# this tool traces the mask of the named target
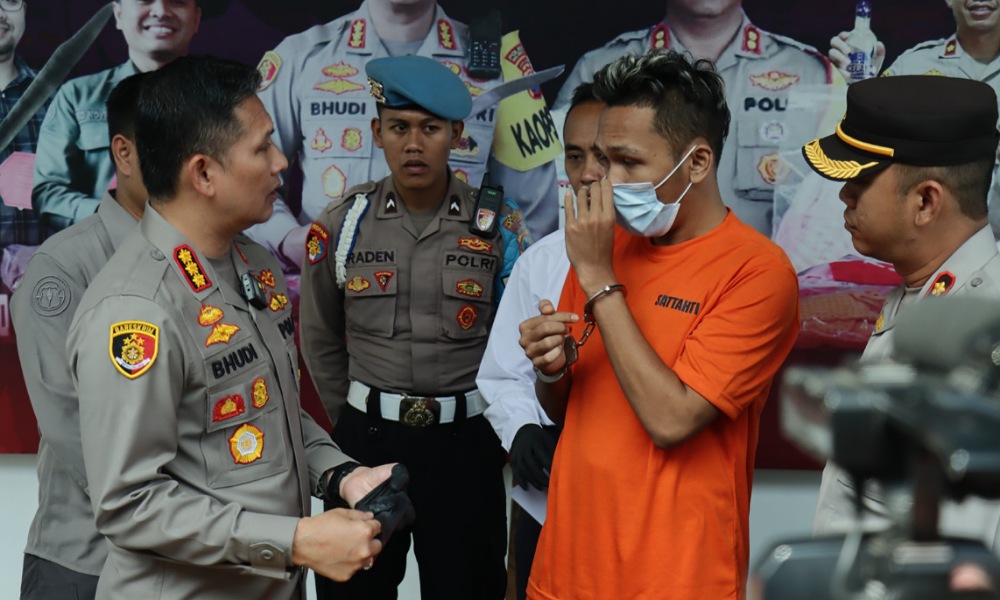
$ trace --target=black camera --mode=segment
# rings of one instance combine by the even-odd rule
[[[971,496],[989,499],[1000,497],[1000,304],[976,299],[926,299],[911,306],[898,320],[892,332],[896,361],[836,368],[792,368],[785,374],[781,392],[782,429],[791,440],[819,458],[831,460],[844,471],[855,493],[854,506],[859,520],[841,535],[779,542],[755,565],[749,587],[751,599],[909,600],[965,598],[1000,598],[1000,562],[980,541],[940,535],[939,520],[943,500],[961,501]],[[862,523],[872,495],[879,497],[881,527],[873,530]],[[978,583],[968,587],[955,581],[968,571]]]

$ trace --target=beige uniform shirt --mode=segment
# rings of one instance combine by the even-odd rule
[[[917,300],[930,296],[956,295],[1000,299],[1000,260],[995,239],[989,227],[984,227],[955,251],[920,290]],[[1000,502],[971,497],[961,503],[949,502],[942,503],[940,530],[942,534],[980,540],[1000,556]],[[854,491],[846,474],[834,463],[828,462],[823,473],[814,530],[818,534],[844,533],[853,526],[855,520],[853,504]],[[892,332],[906,291],[902,284],[890,294],[876,323],[876,327],[860,360],[866,364],[893,360]],[[880,490],[870,488],[863,498],[865,510],[864,523],[866,530],[884,529],[888,524]]]
[[[67,351],[79,395],[83,454],[98,529],[112,544],[98,587],[98,598],[291,598],[301,594],[302,572],[291,565],[292,543],[298,519],[309,512],[310,495],[323,471],[349,460],[300,408],[293,323],[285,283],[277,264],[267,251],[240,235],[229,253],[237,273],[248,273],[262,282],[268,306],[254,309],[228,281],[224,281],[178,231],[149,206],[138,228],[133,230],[84,295],[70,329]]]
[[[99,576],[107,555],[106,542],[96,529],[86,481],[80,437],[79,406],[65,350],[66,337],[74,314],[84,292],[130,231],[136,227],[136,220],[106,192],[95,214],[46,240],[33,257],[17,291],[13,295],[11,307],[22,371],[41,435],[38,453],[39,504],[30,528],[25,552],[87,575]]]

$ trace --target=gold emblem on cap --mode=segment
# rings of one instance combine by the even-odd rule
[[[804,152],[808,160],[817,171],[829,177],[842,180],[856,178],[864,169],[878,165],[876,160],[862,165],[856,161],[842,161],[830,159],[823,151],[819,144],[819,140],[815,139],[804,147]]]
[[[373,79],[369,76],[368,81],[370,85],[370,92],[371,94],[379,104],[386,104],[386,100],[384,96],[384,90],[383,85]]]

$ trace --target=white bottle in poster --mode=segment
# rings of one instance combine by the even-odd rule
[[[858,81],[876,76],[873,58],[877,42],[877,38],[871,30],[870,24],[871,16],[871,3],[867,0],[860,0],[856,5],[854,29],[849,33],[846,42],[849,47],[849,63],[847,67],[850,82]]]

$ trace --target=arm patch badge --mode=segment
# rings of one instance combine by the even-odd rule
[[[310,264],[316,264],[326,256],[329,242],[329,234],[323,226],[315,222],[310,225],[310,228],[306,242],[306,254]]]
[[[126,321],[112,324],[110,330],[109,352],[112,364],[121,374],[130,379],[135,379],[149,370],[155,361],[158,353],[159,327],[143,321]]]
[[[275,51],[267,51],[264,55],[258,65],[257,68],[261,76],[261,81],[257,91],[262,91],[271,85],[276,78],[282,65],[282,59]]]

